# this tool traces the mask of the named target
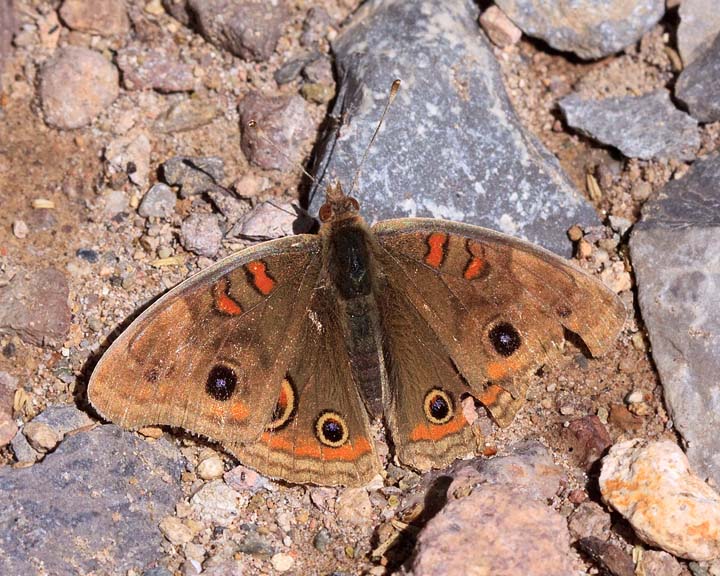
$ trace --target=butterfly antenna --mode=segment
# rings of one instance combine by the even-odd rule
[[[260,139],[271,147],[285,159],[290,164],[296,164],[278,145],[265,135],[258,125],[257,120],[252,119],[247,122],[247,127],[256,131]],[[304,175],[317,184],[316,178],[306,170],[302,164],[297,163]]]
[[[364,152],[353,179],[348,195],[351,195],[355,189],[358,182],[360,174],[367,158],[369,152],[383,124],[385,117],[399,90],[401,82],[400,79],[395,79],[391,86],[388,98],[379,121],[371,138]]]

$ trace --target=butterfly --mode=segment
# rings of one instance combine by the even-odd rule
[[[325,485],[364,485],[382,469],[372,431],[374,421],[383,421],[398,461],[417,470],[441,468],[477,449],[475,435],[460,405],[467,395],[481,401],[499,425],[508,425],[523,402],[529,374],[558,354],[567,329],[581,338],[592,355],[600,355],[616,340],[627,315],[621,300],[603,284],[557,255],[521,240],[473,225],[434,219],[412,218],[383,221],[369,227],[359,214],[359,203],[336,183],[328,187],[326,201],[319,211],[320,232],[276,239],[237,252],[178,285],[142,313],[112,344],[96,366],[88,386],[88,399],[101,416],[129,429],[158,425],[176,426],[217,441],[241,462],[270,477],[292,482]]]

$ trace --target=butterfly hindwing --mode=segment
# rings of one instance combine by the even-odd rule
[[[333,287],[327,284],[318,286],[309,305],[300,334],[302,345],[289,368],[288,379],[284,384],[275,413],[276,417],[257,442],[227,446],[242,462],[272,477],[281,478],[289,481],[330,485],[357,485],[366,483],[381,470],[371,434],[369,417],[361,398],[350,365],[350,360],[344,338]]]

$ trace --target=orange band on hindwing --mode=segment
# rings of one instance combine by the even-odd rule
[[[334,448],[321,445],[314,437],[308,440],[299,439],[293,441],[272,432],[266,431],[259,439],[271,449],[283,451],[296,457],[307,458],[323,461],[344,461],[351,462],[372,451],[369,440],[365,438],[359,438],[340,447]]]
[[[274,290],[276,283],[274,279],[267,273],[267,267],[264,261],[259,260],[251,262],[246,265],[246,269],[251,276],[251,281],[253,285],[263,296],[267,296]]]
[[[426,240],[428,251],[424,259],[425,263],[434,268],[440,268],[444,261],[446,254],[446,250],[448,239],[448,235],[441,232],[436,232],[429,235]]]
[[[416,425],[411,432],[410,437],[411,441],[427,440],[434,441],[438,441],[447,436],[456,433],[468,424],[462,413],[458,413],[452,420],[444,424],[438,425],[429,423]]]
[[[230,285],[229,277],[222,277],[214,284],[212,289],[214,305],[217,311],[223,314],[233,316],[242,314],[243,310],[240,304],[229,295]]]

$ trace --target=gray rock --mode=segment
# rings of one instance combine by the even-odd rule
[[[211,190],[222,189],[218,184],[224,177],[224,161],[218,157],[198,157],[178,156],[165,161],[162,166],[164,179],[170,185],[180,187],[180,196],[184,198],[205,193]]]
[[[31,446],[27,438],[23,432],[19,430],[16,434],[11,443],[12,450],[18,463],[33,463],[43,456]]]
[[[197,214],[192,214],[182,222],[180,233],[180,241],[184,248],[201,256],[212,257],[216,255],[221,246],[223,234],[216,214],[201,213]]]
[[[679,8],[680,22],[677,32],[678,50],[686,67],[707,50],[720,31],[720,11],[716,0],[683,0]]]
[[[17,274],[8,285],[0,288],[0,333],[16,334],[27,343],[38,345],[62,342],[67,335],[70,325],[70,310],[67,302],[69,293],[68,284],[64,274],[55,268],[46,268]]]
[[[487,485],[477,488],[467,497],[451,501],[425,525],[419,536],[412,574],[416,576],[463,576],[469,574],[521,574],[528,576],[568,575],[573,573],[568,531],[563,518],[550,507],[508,487]]]
[[[110,106],[119,94],[118,71],[112,63],[99,53],[86,48],[70,46],[59,50],[44,66],[40,74],[40,84],[39,93],[45,119],[48,124],[63,129],[72,129],[79,128],[91,123],[98,115]]]
[[[582,58],[589,59],[599,58],[615,53],[636,42],[663,17],[666,0],[496,0],[496,4],[528,35],[540,38],[556,49],[573,52]]]
[[[53,405],[48,407],[40,414],[33,419],[32,422],[39,422],[47,425],[61,437],[69,433],[91,425],[93,422],[87,414],[79,409],[74,405]]]
[[[284,0],[187,0],[187,9],[190,16],[189,20],[197,25],[198,31],[210,42],[246,60],[265,61],[270,58],[289,18],[290,13]]]
[[[234,225],[227,235],[231,237],[239,237],[257,240],[267,240],[292,235],[295,223],[302,217],[292,205],[287,203],[279,204],[272,201],[267,201],[260,204]]]
[[[675,89],[676,96],[688,106],[690,114],[700,122],[714,122],[720,120],[720,35],[718,35],[710,47],[683,70],[678,79]]]
[[[0,447],[4,446],[12,441],[18,429],[13,416],[13,408],[15,393],[17,386],[17,379],[7,372],[0,371]]]
[[[561,100],[559,104],[568,124],[579,132],[592,138],[603,144],[618,148],[624,155],[631,158],[658,159],[675,157],[684,160],[692,160],[700,143],[700,136],[697,122],[687,114],[675,108],[666,89],[639,96],[628,96],[595,100],[583,100],[575,93]]]
[[[158,522],[172,512],[176,503],[182,496],[179,479],[184,466],[179,451],[163,440],[150,444],[133,434],[109,425],[70,436],[42,462],[28,468],[14,469],[7,467],[0,469],[0,497],[7,505],[0,508],[0,574],[36,574],[39,565],[49,574],[98,573],[118,574],[141,569],[164,556]]]
[[[138,207],[138,213],[144,217],[150,217],[169,218],[174,212],[177,198],[175,193],[168,185],[161,183],[157,183],[148,190]]]
[[[146,47],[142,45],[131,45],[120,50],[117,56],[117,64],[123,74],[123,85],[130,90],[138,90],[153,89],[164,93],[190,91],[195,89],[195,79],[192,66],[179,60],[173,50],[159,47]]]
[[[314,133],[315,127],[308,107],[304,99],[297,95],[268,96],[253,90],[239,104],[242,133],[241,144],[243,152],[248,160],[260,168],[284,171],[296,170],[300,162],[303,147]],[[248,125],[252,121],[256,122],[254,126]]]
[[[420,2],[390,1],[365,3],[333,46],[341,80],[333,116],[349,118],[340,131],[327,132],[315,168],[320,181],[311,192],[311,212],[315,214],[324,200],[324,187],[337,177],[349,193],[355,171],[375,129],[393,80],[398,77],[404,83],[366,162],[357,189],[352,192],[361,202],[363,215],[371,222],[392,217],[431,216],[469,222],[527,238],[563,255],[571,255],[571,246],[564,232],[575,223],[591,226],[599,223],[593,209],[573,187],[555,159],[533,135],[522,127],[510,104],[491,47],[477,28],[478,9],[470,0],[454,0],[434,4],[430,11]]]
[[[644,205],[642,221],[634,226],[630,243],[633,266],[636,275],[640,308],[651,341],[653,357],[663,385],[665,399],[675,426],[686,443],[686,453],[699,476],[712,478],[716,486],[720,486],[720,399],[716,375],[720,372],[720,307],[712,304],[720,301],[720,154],[696,162],[685,178],[669,182],[661,191],[658,197]]]

